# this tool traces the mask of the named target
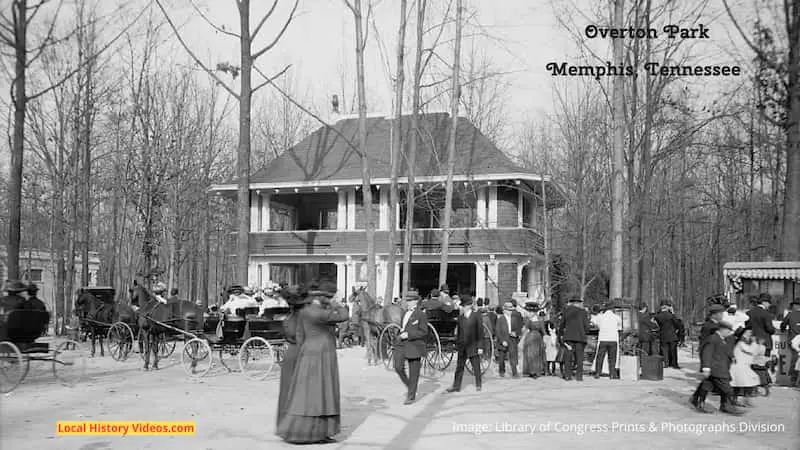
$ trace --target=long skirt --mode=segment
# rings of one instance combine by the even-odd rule
[[[276,422],[276,429],[286,414],[288,399],[288,395],[294,372],[298,351],[298,346],[295,344],[287,344],[287,348],[284,354],[284,358],[282,362],[280,375],[279,394]]]
[[[532,330],[526,334],[524,341],[523,354],[523,375],[538,376],[544,375],[546,366],[545,349],[541,334],[536,330]]]

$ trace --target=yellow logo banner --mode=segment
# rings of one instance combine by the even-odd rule
[[[58,421],[57,426],[57,435],[61,436],[80,435],[130,436],[177,435],[196,435],[196,422],[156,421]]]

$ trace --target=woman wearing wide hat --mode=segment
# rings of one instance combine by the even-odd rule
[[[286,348],[284,353],[281,367],[279,396],[277,412],[276,428],[286,414],[289,387],[290,387],[296,363],[297,354],[299,349],[296,336],[300,312],[308,303],[310,300],[305,289],[298,287],[286,288],[281,291],[281,295],[291,307],[291,311],[289,315],[283,322],[283,330],[286,343]]]
[[[294,372],[288,387],[286,398],[285,413],[277,427],[277,434],[289,443],[314,443],[333,442],[332,437],[340,432],[340,387],[335,335],[331,332],[331,325],[349,320],[347,309],[332,299],[336,291],[335,285],[327,284],[313,284],[309,288],[309,304],[299,312],[296,330],[296,338],[298,349]]]

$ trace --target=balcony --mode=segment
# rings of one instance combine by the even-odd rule
[[[315,230],[311,231],[279,231],[250,233],[250,252],[251,256],[264,255],[300,255],[315,256],[364,254],[366,250],[366,232],[362,230]],[[522,254],[543,253],[543,237],[532,230],[524,228],[498,228],[494,229],[472,228],[451,229],[449,254]],[[413,230],[413,254],[424,255],[440,254],[442,230],[438,229]],[[381,254],[388,254],[388,231],[376,229],[375,236],[376,253]],[[405,232],[401,230],[398,234],[398,246],[401,250]]]

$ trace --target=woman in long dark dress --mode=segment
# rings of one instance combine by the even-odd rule
[[[296,359],[299,349],[296,338],[296,331],[299,321],[300,312],[307,303],[308,297],[306,291],[299,288],[296,287],[292,288],[286,288],[281,291],[281,296],[289,304],[292,309],[290,315],[283,321],[283,329],[285,338],[287,342],[281,365],[279,398],[277,411],[276,430],[286,413],[288,394],[296,363]]]
[[[336,340],[330,325],[348,320],[348,310],[338,303],[331,300],[336,289],[309,291],[310,303],[300,311],[296,332],[297,344],[299,348],[295,364],[294,373],[288,389],[285,415],[278,425],[277,434],[287,442],[294,443],[315,443],[332,441],[332,437],[340,432],[340,393],[338,363],[336,352]]]
[[[525,327],[528,331],[524,338],[523,357],[523,374],[535,378],[544,375],[546,365],[545,350],[543,338],[544,331],[542,322],[528,319]]]

